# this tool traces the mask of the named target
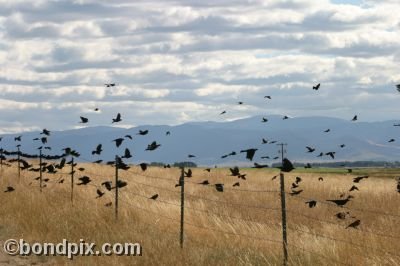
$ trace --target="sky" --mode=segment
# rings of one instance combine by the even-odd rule
[[[284,1],[270,0],[112,0],[61,0],[57,1],[43,0],[0,0],[0,134],[43,129],[60,130],[80,127],[79,116],[89,117],[89,126],[109,125],[119,111],[122,115],[120,126],[127,127],[146,124],[165,124],[174,125],[191,121],[224,121],[256,115],[326,116],[350,119],[357,113],[360,121],[400,120],[400,94],[394,86],[400,82],[399,62],[400,51],[400,2],[396,0],[288,0]],[[318,92],[311,88],[318,83],[322,83]],[[104,83],[116,83],[115,87],[105,87]],[[224,115],[218,115],[224,110],[228,112]],[[270,94],[271,100],[265,99]],[[97,107],[99,112],[92,111]]]

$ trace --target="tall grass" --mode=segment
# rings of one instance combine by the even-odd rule
[[[98,244],[109,243],[140,242],[144,255],[136,257],[117,256],[85,257],[76,257],[71,261],[64,257],[44,257],[27,259],[54,265],[219,265],[282,265],[282,239],[280,197],[278,192],[252,192],[244,190],[278,191],[279,187],[279,177],[272,181],[272,177],[279,174],[277,170],[264,170],[246,169],[241,171],[247,174],[247,180],[240,180],[229,175],[229,169],[212,169],[210,174],[202,169],[193,169],[193,176],[185,186],[185,242],[183,250],[179,247],[180,188],[175,186],[181,173],[179,169],[150,168],[144,173],[138,168],[120,172],[120,179],[127,181],[129,185],[119,190],[119,220],[114,219],[114,206],[108,207],[103,205],[114,200],[114,193],[101,188],[105,195],[97,200],[96,189],[103,181],[114,180],[114,168],[105,165],[81,164],[86,170],[76,174],[76,180],[83,175],[91,176],[91,185],[75,186],[73,207],[70,200],[70,177],[66,168],[61,175],[44,175],[50,180],[40,194],[36,173],[23,171],[19,182],[16,167],[2,169],[0,180],[0,187],[14,186],[15,192],[0,194],[2,205],[0,209],[0,240],[22,238],[29,242],[61,242],[63,238],[76,243],[81,239]],[[400,257],[396,255],[400,247],[400,194],[396,192],[394,178],[399,172],[382,173],[386,178],[380,178],[377,173],[357,185],[360,191],[350,193],[355,197],[346,205],[350,210],[321,203],[328,199],[336,199],[341,194],[349,195],[353,174],[295,171],[286,175],[286,190],[290,193],[290,187],[296,176],[301,176],[300,189],[305,190],[298,196],[286,195],[287,209],[289,265],[341,265],[341,263],[353,265],[400,265]],[[207,179],[211,184],[224,182],[226,190],[218,193],[213,186],[197,185]],[[316,208],[309,208],[299,196],[318,200]],[[351,217],[340,221],[334,215],[341,211],[350,211]],[[358,218],[362,222],[358,229],[345,229],[347,225]],[[156,193],[160,194],[157,200],[147,199]],[[233,189],[232,184],[239,181],[241,186]],[[147,177],[142,175],[164,178],[159,179]],[[325,181],[317,181],[322,176]],[[393,237],[379,236],[377,233]],[[381,213],[399,215],[390,216]],[[64,183],[58,183],[62,178]]]

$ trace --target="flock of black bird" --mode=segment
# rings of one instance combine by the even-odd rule
[[[52,160],[62,159],[59,163],[54,163],[42,162],[38,168],[34,168],[32,164],[21,158],[19,159],[20,169],[35,172],[41,171],[47,173],[53,174],[62,169],[67,165],[78,165],[72,160],[67,163],[66,156],[79,157],[80,153],[68,147],[63,149],[63,154],[55,156],[49,156],[41,155],[43,159]],[[358,176],[353,179],[353,184],[346,193],[341,194],[338,199],[330,199],[325,200],[340,207],[344,206],[355,197],[353,193],[360,190],[356,185],[369,176]],[[132,154],[126,147],[122,156],[116,156],[115,161],[106,162],[107,165],[115,165],[118,169],[127,170],[131,168],[122,160],[132,158]],[[357,228],[361,223],[360,219],[356,219],[356,217],[351,215],[349,211],[341,211],[333,215],[338,219],[344,220],[349,217],[355,220],[349,224],[346,228]],[[1,149],[1,165],[10,166],[7,162],[6,155],[11,156],[19,155],[26,158],[38,158],[38,155],[31,155],[20,152],[11,152]],[[230,156],[234,156],[244,152],[247,160],[252,161],[258,149],[256,148],[248,148],[237,152],[233,151],[221,156],[221,158],[226,158]],[[120,179],[116,185],[111,181],[105,181],[101,183],[101,187],[104,187],[106,191],[111,191],[116,188],[124,188],[128,183]],[[302,178],[297,176],[292,184],[290,195],[295,196],[305,191],[301,188]],[[283,172],[290,172],[295,169],[291,161],[286,158],[282,158],[282,165],[278,168]],[[43,145],[47,144],[47,141],[51,134],[49,130],[43,129],[39,136],[33,139],[33,141],[40,141]],[[240,180],[246,180],[246,174],[241,173],[239,168],[236,166],[229,169],[231,173],[230,176],[236,177]],[[224,183],[211,184],[207,179],[197,184],[206,186],[213,185],[217,192],[224,192]],[[126,135],[122,137],[112,140],[118,149],[124,141],[133,139],[131,135]],[[79,177],[77,185],[87,185],[93,180],[88,176],[84,175]],[[335,160],[336,151],[321,151],[316,157],[328,156]],[[153,151],[161,146],[156,140],[147,145],[146,151]],[[91,153],[94,156],[99,156],[103,151],[103,144],[98,144]],[[305,202],[309,208],[316,208],[318,201],[310,199]],[[122,117],[119,112],[114,119],[112,118],[111,124],[122,122]],[[262,137],[261,144],[273,144],[278,142],[275,140],[268,140]],[[270,167],[266,164],[261,164],[254,162],[253,168],[263,168]],[[100,198],[106,193],[97,187],[96,194],[96,198]],[[184,172],[184,177],[191,178],[193,175],[191,168]],[[310,146],[306,146],[306,153],[314,153],[317,149]],[[143,136],[148,134],[150,130],[140,130],[136,135]],[[142,171],[146,171],[148,166],[147,162],[139,164]],[[79,123],[89,123],[89,118],[81,116]],[[13,186],[7,186],[5,193],[9,193],[15,190]],[[156,201],[160,196],[158,193],[148,198]],[[319,83],[311,88],[316,91],[320,90],[321,84]],[[14,137],[14,142],[21,142],[23,136]],[[50,146],[40,146],[38,150],[46,149],[51,150]],[[399,176],[397,187],[397,192],[400,193],[400,178]],[[18,159],[13,158],[8,160],[8,163],[17,162]],[[116,83],[109,83],[104,86],[109,87],[116,86]],[[233,187],[240,187],[240,181],[232,184]],[[350,121],[357,121],[359,116],[355,115]],[[195,154],[189,154],[187,158],[196,158]],[[267,123],[268,119],[263,117],[261,123]],[[346,148],[346,144],[341,144],[337,147]],[[261,159],[270,159],[270,156],[262,156]],[[84,172],[85,168],[78,168],[77,171]],[[270,100],[273,98],[268,95],[263,97]],[[326,129],[323,133],[329,133],[332,129]],[[65,179],[60,179],[57,183],[63,183]],[[287,116],[283,116],[283,121],[290,118]],[[110,202],[104,205],[108,207],[113,204]],[[102,160],[97,160],[93,163],[102,163]],[[223,115],[228,112],[225,110],[219,114]],[[211,172],[211,168],[208,168],[203,171]],[[49,178],[44,178],[44,183],[48,182]],[[242,105],[245,103],[239,100],[238,104]],[[172,133],[167,130],[166,135],[168,136]],[[171,166],[167,164],[163,168],[170,168]],[[305,168],[313,167],[308,163]],[[400,93],[400,84],[396,86]],[[391,139],[387,142],[394,142],[396,139]],[[323,181],[323,177],[319,177],[318,181]],[[347,172],[351,173],[353,171],[349,168]],[[279,159],[279,155],[272,159]],[[99,108],[95,108],[94,111],[99,111]],[[0,136],[0,142],[4,139]],[[39,180],[38,176],[33,180]],[[396,124],[393,126],[400,126],[400,124]],[[275,175],[272,180],[277,179]],[[174,186],[179,187],[180,183]],[[46,187],[45,183],[42,187]]]

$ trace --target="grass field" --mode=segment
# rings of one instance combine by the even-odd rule
[[[28,265],[30,263],[54,265],[201,265],[282,265],[282,245],[281,204],[279,191],[279,178],[271,179],[280,173],[273,169],[242,169],[241,173],[247,173],[247,181],[230,176],[229,169],[212,169],[210,174],[202,169],[193,169],[193,178],[188,178],[185,187],[185,241],[183,250],[179,245],[180,188],[175,186],[180,175],[180,169],[149,168],[145,173],[135,167],[127,171],[119,171],[120,178],[129,184],[119,190],[119,217],[116,222],[114,215],[114,191],[101,190],[107,194],[96,200],[96,190],[103,181],[114,180],[114,168],[106,165],[78,164],[86,170],[76,173],[75,181],[84,174],[93,180],[87,185],[75,186],[73,207],[70,198],[71,183],[67,168],[55,175],[44,174],[49,180],[41,194],[36,173],[23,171],[19,181],[16,167],[3,168],[0,179],[0,186],[3,191],[8,186],[14,186],[15,192],[0,193],[1,206],[0,213],[0,240],[22,238],[29,242],[61,242],[64,238],[71,242],[77,242],[81,239],[99,244],[110,243],[139,242],[142,246],[142,256],[134,257],[118,256],[76,257],[71,261],[64,257],[44,257],[16,258],[1,254],[0,263]],[[299,169],[285,175],[287,192],[291,191],[291,185],[297,175],[303,178],[298,187],[304,191],[298,196],[286,194],[288,237],[289,265],[400,265],[400,193],[396,192],[396,177],[400,175],[400,169],[359,169],[350,174],[345,171],[329,169]],[[349,195],[348,189],[353,185],[352,178],[362,174],[371,175],[357,184],[359,190],[349,193],[355,197],[343,208],[327,203],[325,199],[338,199],[340,194]],[[225,184],[225,192],[217,192],[213,185],[205,186],[197,184],[207,179],[211,184],[220,183]],[[357,230],[345,227],[357,219],[362,221]],[[349,217],[343,220],[336,218],[335,213],[349,211]],[[317,201],[316,208],[310,208],[305,203],[309,198]],[[160,196],[155,200],[147,199],[156,193]],[[241,187],[231,187],[238,180]],[[111,208],[103,206],[113,201]]]

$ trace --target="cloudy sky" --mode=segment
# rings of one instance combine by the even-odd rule
[[[145,124],[177,124],[189,121],[221,121],[255,115],[283,114],[290,116],[322,115],[350,119],[357,113],[362,121],[400,119],[400,95],[394,86],[400,82],[400,4],[398,0],[229,0],[109,0],[0,0],[0,133],[41,129],[45,127],[54,130],[78,127],[79,115],[88,117],[91,125],[110,125],[112,117],[121,111],[124,127]],[[320,82],[322,86],[318,92],[312,90],[312,86]],[[106,88],[103,83],[117,83],[115,87]],[[264,100],[264,95],[271,95],[273,100]],[[225,117],[218,114],[223,110],[227,110]],[[244,105],[238,106],[237,101],[243,101]],[[92,111],[97,106],[102,112]]]

